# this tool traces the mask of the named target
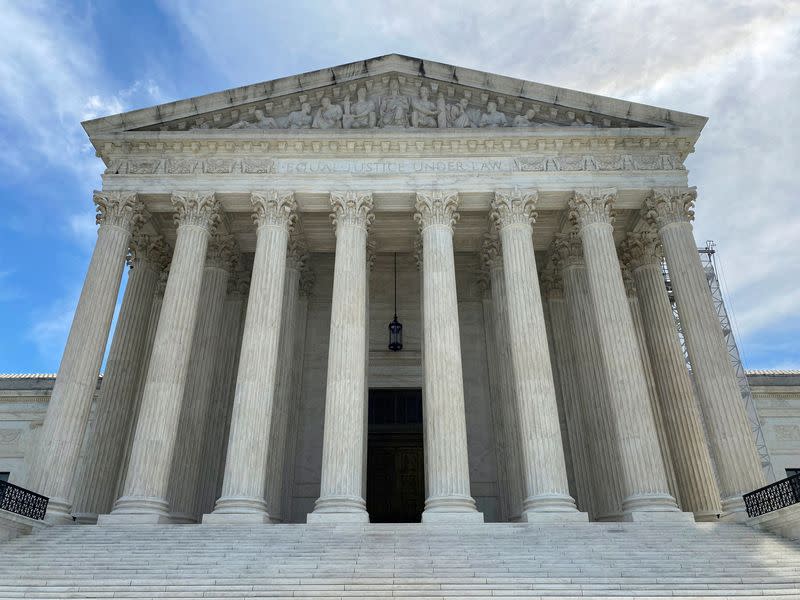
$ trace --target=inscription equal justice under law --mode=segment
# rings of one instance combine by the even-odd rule
[[[366,161],[340,160],[278,160],[275,165],[277,173],[286,174],[330,174],[339,173],[372,175],[430,173],[486,173],[509,172],[517,170],[514,160],[442,160],[410,159],[408,160],[388,160]]]

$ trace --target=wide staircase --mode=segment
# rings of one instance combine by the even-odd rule
[[[489,524],[477,526],[372,525],[364,526],[285,525],[249,527],[185,525],[119,527],[75,526],[53,527],[0,545],[0,598],[386,598],[471,598],[509,596],[518,598],[691,597],[800,598],[800,546],[740,525],[715,523],[663,526],[645,524],[595,523],[562,525]]]

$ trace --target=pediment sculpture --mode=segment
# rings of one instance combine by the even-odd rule
[[[354,99],[349,92],[340,101],[328,94],[320,96],[316,107],[305,97],[298,99],[299,106],[284,115],[268,115],[269,104],[262,105],[230,125],[221,127],[229,129],[366,129],[377,128],[386,129],[485,128],[548,126],[553,127],[562,126],[595,127],[590,115],[569,115],[570,123],[554,122],[541,114],[538,106],[528,107],[516,114],[501,109],[506,102],[504,98],[489,99],[486,93],[482,95],[480,104],[474,102],[468,93],[457,99],[449,99],[433,85],[419,85],[412,94],[402,92],[398,79],[392,78],[382,93],[370,86],[357,85]],[[206,120],[198,119],[190,129],[208,129],[212,125]]]

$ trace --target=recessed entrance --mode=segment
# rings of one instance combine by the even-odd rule
[[[367,479],[367,507],[371,522],[420,522],[424,505],[425,495],[422,420],[422,395],[420,389],[370,389],[369,393]]]

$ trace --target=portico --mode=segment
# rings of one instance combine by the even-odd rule
[[[88,122],[84,125],[107,168],[95,200],[98,207],[98,239],[51,401],[28,487],[52,498],[48,517],[62,521],[77,513],[100,523],[317,523],[368,522],[368,397],[370,389],[421,389],[426,523],[533,522],[603,520],[681,522],[741,514],[741,493],[761,486],[762,474],[691,233],[692,205],[698,198],[683,166],[706,120],[699,117],[393,55],[282,80]],[[88,468],[75,475],[91,402],[128,251],[131,269],[101,391],[96,428],[88,438]],[[692,385],[656,273],[663,252],[672,275],[695,379]],[[406,338],[402,352],[387,350],[392,275],[398,279],[397,305]]]

